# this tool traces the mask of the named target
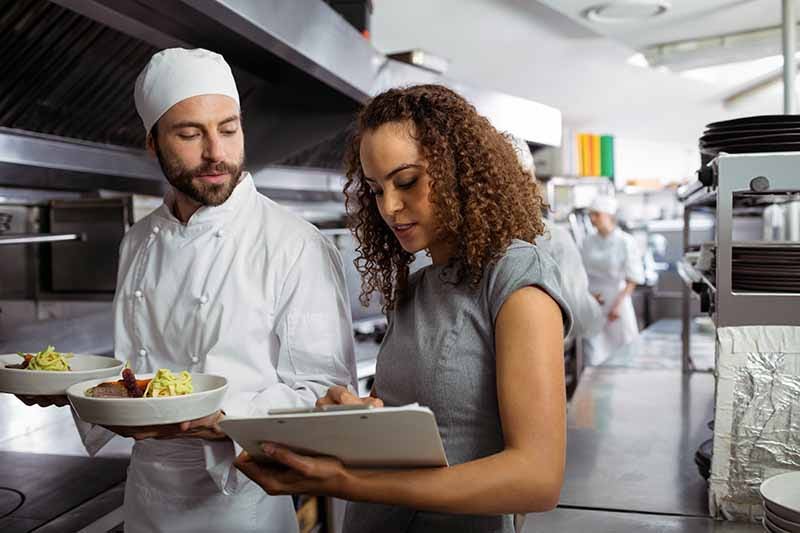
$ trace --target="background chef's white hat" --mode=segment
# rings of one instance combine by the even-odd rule
[[[218,94],[231,97],[239,104],[239,94],[230,67],[221,55],[204,49],[171,48],[163,50],[155,54],[137,77],[134,93],[136,109],[142,120],[147,134],[163,114],[177,103],[190,97],[208,94]]]
[[[601,195],[594,198],[589,210],[593,211],[611,215],[615,215],[617,211],[617,201],[614,197]]]
[[[535,174],[535,165],[533,156],[526,141],[519,137],[511,134],[511,143],[516,153],[518,161],[524,171],[533,175]]]

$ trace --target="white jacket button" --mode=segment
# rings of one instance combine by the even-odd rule
[[[148,353],[146,349],[143,348],[139,350],[139,355],[143,357],[146,357]]]
[[[198,364],[199,359],[196,355],[192,355],[190,359],[191,359],[192,363],[196,364],[197,362]]]
[[[138,299],[140,299],[143,297],[143,293],[141,290],[137,290],[134,292],[134,296]]]
[[[216,232],[216,237],[221,238],[224,236],[224,231],[221,229]]]
[[[152,229],[152,233],[157,234],[159,233],[160,229],[158,226],[154,226]]]
[[[200,302],[201,304],[205,304],[208,303],[209,299],[210,298],[206,295],[202,295],[200,298]]]

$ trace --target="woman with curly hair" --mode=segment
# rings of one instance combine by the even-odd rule
[[[334,459],[305,457],[270,443],[263,450],[288,470],[259,466],[245,458],[237,466],[271,494],[304,493],[329,495],[349,500],[344,532],[513,532],[513,513],[543,512],[556,506],[561,488],[565,458],[565,395],[562,342],[572,320],[560,294],[557,267],[531,243],[542,233],[541,198],[531,177],[521,168],[508,138],[493,128],[464,98],[437,84],[390,90],[375,98],[361,111],[347,159],[347,207],[359,246],[357,266],[363,277],[362,301],[377,291],[383,298],[389,324],[378,358],[374,389],[370,398],[358,398],[342,387],[333,387],[319,403],[365,403],[394,406],[417,402],[433,409],[450,466],[443,468],[385,471],[349,469]],[[409,267],[419,250],[428,252],[433,263],[409,276]]]

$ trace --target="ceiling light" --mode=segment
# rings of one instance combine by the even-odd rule
[[[733,88],[775,73],[782,73],[783,56],[775,55],[754,60],[739,61],[682,71],[679,75],[683,77],[704,82],[715,85],[721,88]]]
[[[666,0],[654,0],[650,1],[642,0],[629,0],[625,1],[607,2],[600,4],[594,5],[582,11],[582,16],[592,22],[605,23],[621,23],[645,20],[662,15],[668,11],[671,7],[671,3]]]
[[[627,64],[638,67],[643,68],[647,68],[650,66],[644,54],[640,53],[637,53],[629,57],[626,61]]]
[[[445,59],[424,50],[418,49],[414,49],[409,51],[388,54],[389,58],[405,62],[431,71],[440,74],[444,74],[447,70],[449,65],[449,61]]]

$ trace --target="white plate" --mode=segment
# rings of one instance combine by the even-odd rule
[[[0,392],[24,395],[63,395],[70,386],[76,383],[96,378],[112,377],[119,374],[123,366],[122,362],[111,357],[83,354],[75,354],[69,361],[71,371],[46,371],[6,368],[7,365],[19,364],[23,360],[16,354],[5,354],[0,356]]]
[[[791,533],[800,533],[800,523],[793,522],[782,518],[774,513],[768,508],[767,509],[765,505],[765,510],[766,518],[770,521],[772,525],[777,526]]]
[[[760,487],[760,492],[766,503],[772,512],[782,518],[789,521],[800,523],[800,471],[781,474],[770,478],[763,482]]]
[[[67,390],[67,395],[73,407],[81,419],[94,424],[124,426],[142,426],[170,424],[202,418],[211,414],[220,409],[227,387],[227,379],[218,375],[192,373],[192,382],[195,393],[182,396],[154,398],[95,398],[86,396],[86,390],[109,379],[96,379],[75,384]],[[137,379],[152,378],[152,374],[136,375]]]
[[[762,521],[764,528],[768,531],[772,533],[790,533],[790,532],[772,523],[770,519],[765,516]]]

